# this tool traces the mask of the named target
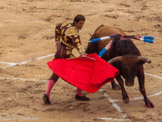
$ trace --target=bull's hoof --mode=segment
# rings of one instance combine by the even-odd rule
[[[151,102],[150,102],[146,104],[146,107],[150,108],[154,108],[154,104]]]
[[[129,98],[125,98],[127,99],[123,99],[123,102],[126,104],[130,103],[129,102]]]

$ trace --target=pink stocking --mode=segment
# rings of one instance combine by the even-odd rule
[[[77,88],[76,94],[79,96],[83,96],[82,91],[81,89]]]
[[[50,98],[50,94],[51,90],[53,87],[55,83],[53,80],[50,80],[49,79],[47,88],[46,93],[49,98]]]

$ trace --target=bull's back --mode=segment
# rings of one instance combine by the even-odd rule
[[[98,30],[97,29],[95,33],[98,39],[99,38],[104,36],[108,36],[116,34],[122,34],[120,35],[125,36],[125,34],[122,29],[121,29],[117,27],[105,26],[100,27]]]
[[[117,34],[122,34],[120,35],[125,36],[125,34],[122,29],[115,27],[107,26],[103,26],[101,27],[97,30],[96,30],[95,34],[95,38],[98,38],[112,35]],[[111,39],[106,39],[108,40],[98,42],[99,44],[98,45],[98,49],[99,51],[103,49],[108,43]]]
[[[137,56],[141,55],[141,54],[139,50],[133,42],[134,41],[129,40],[131,39],[127,39],[125,40],[118,40],[111,51],[111,57],[121,56],[126,55],[137,55]]]

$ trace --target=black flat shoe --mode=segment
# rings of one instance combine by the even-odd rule
[[[75,95],[75,98],[76,100],[87,101],[90,99],[84,95],[84,96]]]
[[[51,103],[47,95],[48,94],[44,94],[43,96],[43,100],[46,105],[50,105]]]

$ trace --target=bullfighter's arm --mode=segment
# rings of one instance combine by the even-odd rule
[[[85,52],[83,47],[82,46],[80,36],[77,34],[73,35],[71,37],[73,41],[73,43],[76,47],[76,48],[80,54],[84,53]]]

